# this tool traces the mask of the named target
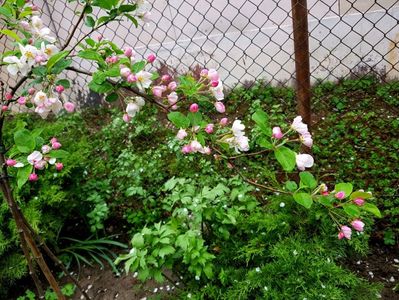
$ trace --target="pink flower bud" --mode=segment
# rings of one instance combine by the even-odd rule
[[[36,91],[35,88],[29,88],[28,91],[29,95],[33,95]]]
[[[36,5],[32,5],[31,8],[32,11],[39,11],[39,7]]]
[[[127,78],[127,82],[132,83],[136,82],[137,80],[137,79],[136,75],[132,74],[130,74]]]
[[[133,48],[129,47],[125,47],[124,50],[124,54],[125,56],[130,58],[133,54]]]
[[[200,76],[207,76],[208,74],[208,69],[202,69],[200,73]]]
[[[103,34],[102,36],[101,34],[96,37],[96,38],[99,43],[103,38]]]
[[[168,89],[172,91],[175,91],[177,87],[177,83],[174,81],[170,82],[168,85]]]
[[[3,113],[4,112],[8,110],[8,106],[7,105],[3,105],[2,108]]]
[[[124,122],[129,123],[131,121],[131,117],[127,114],[124,114],[123,117],[122,116]]]
[[[167,81],[171,80],[171,76],[168,74],[166,74],[162,76],[161,79],[163,82],[167,82]]]
[[[52,144],[52,148],[55,150],[60,149],[62,145],[58,141],[53,143]]]
[[[180,129],[177,134],[176,137],[178,140],[182,140],[186,137],[187,137],[188,134],[187,134],[186,130],[182,129]]]
[[[19,97],[17,101],[18,103],[18,104],[22,105],[26,104],[26,98],[24,96],[20,96],[22,97]]]
[[[211,84],[212,87],[217,87],[219,85],[219,81],[212,81]]]
[[[189,109],[190,111],[190,112],[194,113],[198,112],[199,108],[198,104],[194,103],[192,104],[191,104]]]
[[[50,140],[51,145],[52,144],[53,144],[59,141],[58,140],[58,139],[54,137]]]
[[[75,104],[71,102],[66,102],[64,105],[65,110],[69,113],[73,113],[75,109]]]
[[[364,229],[365,224],[361,221],[361,220],[357,219],[353,221],[352,220],[351,224],[354,229],[359,232],[362,232]]]
[[[344,199],[346,195],[345,196],[345,192],[341,191],[340,191],[336,193],[335,196],[336,198],[340,200]]]
[[[147,61],[149,63],[153,63],[156,59],[156,58],[155,54],[150,54],[149,56],[148,54]]]
[[[205,128],[205,132],[209,134],[213,133],[214,129],[214,124],[208,124]]]
[[[34,168],[40,170],[42,170],[46,167],[47,163],[45,160],[41,160],[39,161],[34,164]]]
[[[342,234],[341,235],[339,234],[338,238],[343,235],[343,237],[344,237],[349,240],[350,238],[351,240],[352,229],[347,226],[343,225],[345,226],[341,226],[341,230]],[[341,238],[342,240],[342,237]]]
[[[21,21],[20,24],[24,30],[29,30],[30,28],[30,27],[29,23],[25,21]]]
[[[340,240],[344,238],[345,237],[343,232],[341,230],[338,234],[338,239]]]
[[[365,204],[365,200],[361,198],[357,198],[352,201],[358,206],[363,206]]]
[[[28,44],[31,45],[34,43],[34,40],[31,38],[28,39]]]
[[[131,70],[129,68],[125,67],[123,67],[122,69],[121,67],[120,74],[121,76],[126,78],[131,74]]]
[[[35,62],[40,64],[41,63],[47,60],[46,59],[43,55],[37,55],[35,58]]]
[[[166,89],[166,87],[162,85],[163,86],[154,86],[152,89],[153,95],[157,97],[161,98],[163,93]]]
[[[55,167],[57,171],[62,171],[63,167],[64,167],[62,163],[57,163],[56,162]]]
[[[193,150],[191,146],[192,145],[186,145],[184,146],[183,146],[181,150],[183,154],[187,154],[192,152]]]
[[[225,107],[223,103],[219,101],[216,101],[214,105],[216,110],[220,113],[225,113]]]
[[[209,80],[213,81],[217,81],[218,82],[220,78],[218,72],[214,69],[209,69],[208,71],[208,75],[207,73]]]
[[[56,92],[60,94],[66,89],[61,85],[57,85],[55,88]]]
[[[228,118],[222,118],[220,121],[220,125],[222,126],[226,126],[228,123]]]
[[[283,136],[283,134],[280,127],[273,127],[272,132],[272,137],[277,139],[281,139]]]
[[[41,149],[42,153],[45,154],[49,153],[51,151],[51,147],[48,145],[43,145]]]
[[[34,173],[32,173],[30,174],[28,179],[30,180],[28,181],[34,182],[38,180],[38,175]]]
[[[116,56],[109,56],[111,57],[107,57],[106,60],[107,63],[113,64],[119,61],[119,58]]]
[[[5,93],[5,98],[7,101],[12,100],[13,97],[12,93],[8,92]]]
[[[13,159],[8,159],[6,160],[6,164],[8,167],[12,167],[16,165],[17,163],[17,161]]]
[[[174,105],[170,108],[173,110],[177,110],[178,109],[178,105],[174,104],[176,105]]]

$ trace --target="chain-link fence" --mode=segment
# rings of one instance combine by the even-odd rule
[[[155,52],[160,60],[180,72],[184,72],[198,65],[219,69],[225,86],[233,88],[237,85],[261,79],[272,84],[295,85],[295,66],[292,9],[291,0],[185,0],[151,0],[153,23],[137,28],[129,21],[110,24],[98,33],[121,46],[129,45],[134,47],[138,55],[146,55],[151,52]],[[361,76],[372,73],[383,80],[395,78],[399,75],[399,25],[399,0],[309,0],[307,4],[310,59],[310,77],[312,83],[321,80],[333,80],[350,76]],[[59,0],[34,2],[44,11],[46,20],[59,39],[61,45],[65,41],[78,18],[82,5]],[[68,72],[67,76],[74,81],[76,94],[86,90],[87,78],[83,75]],[[76,32],[76,40],[89,30],[82,24]],[[90,70],[93,66],[79,62],[81,69]]]

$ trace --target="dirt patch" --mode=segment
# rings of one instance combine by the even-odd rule
[[[399,245],[394,248],[379,245],[374,247],[370,255],[362,259],[347,261],[345,265],[349,267],[355,273],[371,282],[377,282],[383,284],[384,288],[381,292],[381,299],[390,300],[399,300]]]

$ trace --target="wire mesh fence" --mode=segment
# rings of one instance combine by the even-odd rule
[[[197,66],[215,68],[219,70],[224,83],[228,88],[233,88],[240,84],[261,80],[274,85],[293,85],[302,83],[296,82],[295,73],[294,42],[292,21],[292,4],[290,0],[214,0],[153,0],[151,9],[153,22],[137,29],[129,20],[111,24],[100,30],[99,34],[121,46],[128,45],[134,47],[138,55],[156,54],[160,61],[183,73]],[[310,78],[312,83],[354,76],[376,75],[382,80],[394,79],[399,76],[399,25],[399,1],[388,0],[361,1],[357,0],[309,0],[307,4],[308,14],[308,30],[310,54]],[[78,2],[54,1],[35,1],[42,10],[48,23],[57,36],[61,45],[66,40],[75,23],[82,8]],[[74,94],[79,98],[86,98],[88,78],[84,75],[69,72],[64,75],[74,82]],[[87,33],[88,29],[83,24],[77,30],[75,40]],[[82,70],[92,70],[94,66],[77,60],[76,62]],[[12,85],[12,78],[6,78],[7,82]],[[10,48],[10,42],[1,42]]]

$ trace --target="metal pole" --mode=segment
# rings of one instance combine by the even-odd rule
[[[296,79],[297,105],[298,112],[302,117],[304,122],[310,127],[311,123],[310,92],[310,75],[309,52],[308,14],[307,0],[291,0],[292,6],[293,33],[294,37],[295,64],[296,72]]]

